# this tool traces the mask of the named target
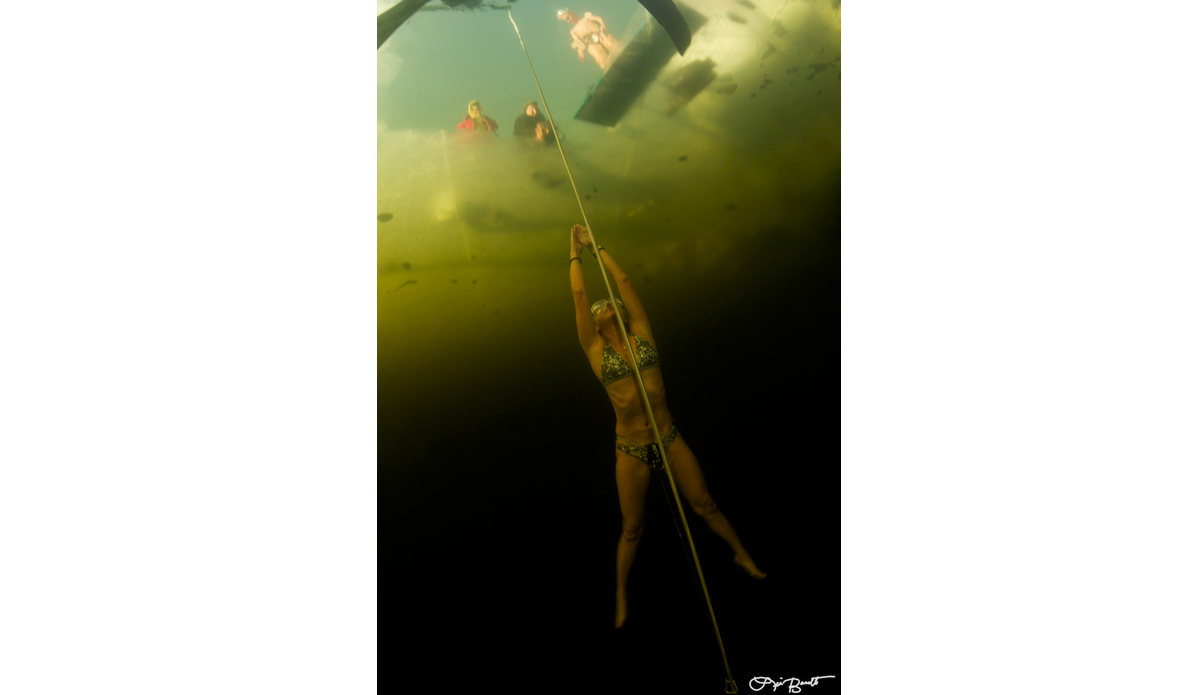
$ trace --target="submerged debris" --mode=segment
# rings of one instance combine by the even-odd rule
[[[737,87],[737,83],[732,83],[730,84],[724,84],[717,87],[714,87],[712,91],[724,95],[728,95],[732,94],[736,91]]]
[[[687,160],[688,158],[688,156],[686,155],[682,155],[684,156],[679,157],[678,161],[683,162]]]
[[[820,64],[810,64],[808,67],[814,71],[811,74],[807,75],[807,79],[811,81],[816,75],[835,64],[831,61],[830,63]]]
[[[472,279],[472,284],[476,284],[477,283],[477,279]]]
[[[500,208],[481,202],[461,202],[458,207],[460,219],[473,229],[480,231],[499,231],[524,229],[529,225],[517,215]]]
[[[778,19],[772,20],[772,34],[778,37],[782,37],[786,32],[783,27],[782,22]]]
[[[778,51],[776,48],[768,42],[767,48],[761,57],[765,59]]]
[[[552,189],[563,183],[566,179],[564,176],[546,173],[541,171],[534,171],[531,176],[532,180],[545,188]]]
[[[732,204],[727,205],[725,209],[728,211],[736,210],[738,208],[737,204],[730,203]]]
[[[451,283],[454,284],[458,283],[457,282],[457,279],[451,279]]]
[[[734,22],[742,24],[746,24],[746,20],[740,16],[732,12],[728,12],[726,15],[728,19]]]
[[[410,262],[402,262],[401,267],[405,270],[411,270],[412,267]]]
[[[377,216],[378,222],[387,222],[394,218],[392,213],[382,213]]]
[[[391,293],[399,290],[408,285],[416,284],[418,282],[415,280],[409,280],[399,286],[388,291],[387,293]]]
[[[756,9],[756,7],[753,3],[748,0],[737,0],[738,4],[749,9]]]
[[[377,269],[379,276],[391,274],[397,272],[402,268],[405,270],[411,269],[411,265],[407,262],[402,264],[395,261],[387,261],[379,264]]]

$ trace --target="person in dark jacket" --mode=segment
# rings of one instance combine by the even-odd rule
[[[464,116],[464,120],[458,124],[457,130],[461,131],[464,130],[487,131],[497,135],[498,137],[498,125],[496,121],[482,114],[480,102],[477,100],[472,100],[468,106],[468,114]]]
[[[538,112],[536,100],[525,104],[524,112],[517,117],[513,129],[513,136],[536,139],[548,145],[553,144],[554,140],[551,128],[547,120]]]

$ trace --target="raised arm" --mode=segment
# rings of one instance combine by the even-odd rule
[[[598,251],[608,273],[616,283],[617,290],[629,314],[631,331],[653,341],[650,324],[645,310],[628,276],[621,268],[608,252],[601,247]],[[589,232],[581,235],[580,245],[597,253]]]
[[[590,19],[594,20],[600,27],[599,32],[602,33],[607,33],[607,29],[605,23],[600,17],[593,15],[589,13],[585,13],[586,15],[590,15]]]
[[[569,261],[570,269],[570,280],[575,309],[578,336],[581,346],[586,353],[590,354],[596,340],[600,339],[595,329],[590,311],[591,303],[586,289],[582,267],[583,259],[579,257],[583,252],[577,231],[584,228],[576,224],[571,231],[571,259],[580,259]]]

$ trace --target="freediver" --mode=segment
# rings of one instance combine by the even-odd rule
[[[585,61],[585,50],[594,58],[601,69],[606,71],[614,58],[621,49],[621,43],[609,33],[602,19],[586,11],[582,19],[568,9],[558,10],[558,18],[573,25],[570,33],[573,39],[571,46],[576,49],[581,62]]]
[[[645,498],[653,467],[662,468],[662,459],[636,383],[631,361],[617,321],[622,321],[634,344],[638,365],[666,451],[667,461],[680,490],[693,509],[734,552],[734,562],[755,579],[765,578],[742,545],[732,527],[710,495],[695,456],[676,429],[667,407],[659,357],[646,313],[627,275],[602,247],[595,247],[589,231],[581,225],[575,225],[570,232],[570,281],[574,300],[578,337],[594,373],[603,384],[616,413],[616,476],[623,531],[617,545],[616,628],[623,627],[627,613],[626,582],[643,531]],[[606,298],[589,305],[580,256],[583,247],[599,256],[616,283],[621,297],[615,306]]]
[[[496,121],[487,116],[482,114],[480,102],[477,100],[471,100],[468,105],[468,114],[464,116],[464,120],[458,124],[457,130],[461,131],[465,130],[482,131],[491,132],[498,136],[498,125]]]

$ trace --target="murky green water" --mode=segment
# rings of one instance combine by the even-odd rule
[[[646,530],[630,580],[632,622],[612,644],[613,550],[621,528],[614,475],[613,410],[578,343],[569,283],[569,228],[583,219],[556,148],[527,149],[511,135],[515,118],[538,92],[506,12],[420,12],[379,50],[378,249],[379,492],[382,627],[420,636],[422,676],[511,673],[535,654],[537,671],[549,679],[608,678],[612,693],[648,685],[630,651],[660,655],[655,692],[718,692],[725,674],[660,483],[648,492]],[[709,17],[684,58],[676,55],[617,127],[607,128],[572,119],[601,73],[595,62],[579,63],[553,7],[522,0],[512,7],[545,91],[594,235],[630,275],[653,324],[671,415],[704,471],[710,491],[770,579],[752,587],[699,517],[689,517],[737,678],[773,673],[820,675],[838,672],[838,315],[840,223],[840,10],[829,4],[695,1],[691,6]],[[569,9],[597,14],[623,39],[648,15],[634,1],[605,0]],[[671,88],[686,65],[712,59],[719,78],[680,109]],[[472,139],[454,130],[473,98],[499,125],[500,138]],[[584,270],[592,298],[606,294],[595,261],[586,256]],[[514,626],[532,637],[512,639]]]
[[[721,279],[760,272],[764,243],[786,242],[789,253],[805,253],[837,213],[840,170],[840,10],[827,3],[762,2],[739,4],[698,0],[690,5],[709,18],[685,56],[676,56],[615,129],[571,119],[602,72],[591,59],[581,64],[569,45],[568,26],[539,4],[515,3],[512,8],[558,126],[593,232],[634,277],[658,327],[670,316],[687,316],[698,297],[732,291]],[[459,400],[448,391],[447,378],[484,386],[497,381],[496,363],[545,361],[548,350],[566,351],[573,343],[567,269],[568,227],[583,220],[556,148],[530,151],[510,135],[524,102],[538,97],[536,87],[507,13],[485,10],[420,12],[379,50],[378,214],[392,217],[378,223],[380,400],[389,402],[401,386],[416,418]],[[711,58],[721,79],[669,116],[672,82],[685,65]],[[601,15],[615,35],[629,36],[648,16],[638,4],[610,1],[572,9]],[[501,137],[479,142],[455,131],[470,99],[480,99],[485,113],[499,122]],[[597,268],[585,267],[592,296],[604,292]]]

